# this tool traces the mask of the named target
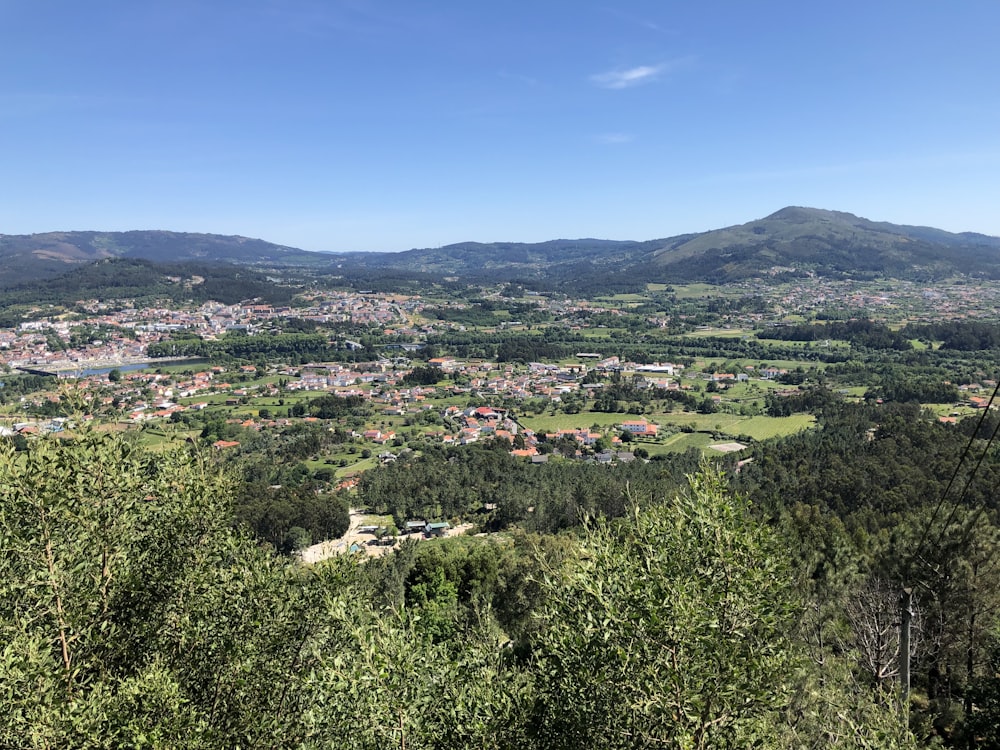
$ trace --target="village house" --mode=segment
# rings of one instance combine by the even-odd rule
[[[651,437],[656,435],[658,430],[658,425],[649,422],[645,420],[629,420],[621,423],[620,427],[624,431],[631,433],[633,435],[641,437]]]

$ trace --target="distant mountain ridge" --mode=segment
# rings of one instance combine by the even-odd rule
[[[116,232],[59,232],[31,235],[0,235],[0,281],[5,285],[49,277],[78,264],[106,258],[134,258],[159,262],[217,262],[266,268],[302,268],[314,273],[368,281],[390,278],[455,278],[469,282],[519,282],[543,288],[562,288],[586,291],[642,285],[648,282],[683,283],[698,281],[722,283],[763,276],[783,278],[810,275],[840,278],[895,278],[932,281],[958,275],[1000,278],[1000,238],[968,232],[955,234],[931,227],[898,225],[873,221],[844,212],[802,207],[786,207],[762,219],[711,231],[645,241],[587,239],[550,241],[537,243],[471,242],[393,253],[316,253],[245,237],[153,231]]]
[[[876,222],[843,212],[801,207],[788,207],[762,219],[669,242],[654,254],[654,263],[664,271],[693,280],[729,281],[785,268],[787,273],[813,273],[821,276],[856,277],[885,277],[932,280],[958,274],[1000,278],[1000,238],[972,233],[956,234],[929,227],[897,225],[886,222]]]
[[[930,227],[898,225],[872,221],[844,212],[801,207],[787,207],[759,220],[711,231],[645,241],[581,240],[556,240],[540,243],[463,243],[437,248],[382,254],[345,254],[342,261],[346,269],[391,269],[396,272],[446,273],[473,278],[515,279],[551,283],[574,276],[597,284],[635,281],[724,283],[764,276],[792,277],[811,275],[841,278],[895,278],[931,281],[960,274],[1000,279],[1000,238],[974,233],[952,233]]]
[[[138,230],[125,232],[73,231],[23,235],[0,235],[0,261],[3,285],[64,274],[72,265],[113,258],[131,258],[163,263],[195,261],[202,262],[224,262],[248,265],[291,265],[308,264],[322,255],[246,237],[196,233],[185,233],[155,230]]]

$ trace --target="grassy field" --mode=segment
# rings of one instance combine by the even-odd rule
[[[363,513],[356,519],[359,526],[383,526],[385,527],[394,526],[394,518],[390,515],[382,515]]]
[[[776,417],[760,416],[748,417],[722,413],[710,414],[688,413],[675,413],[657,419],[660,423],[682,427],[688,427],[699,431],[718,432],[730,435],[747,435],[758,440],[762,440],[778,436],[790,435],[812,426],[816,420],[810,415],[793,415],[789,417]]]
[[[693,284],[674,286],[674,295],[678,300],[689,299],[700,299],[730,295],[735,293],[710,284],[697,283]]]
[[[741,329],[723,328],[704,327],[683,335],[683,338],[703,337],[707,336],[715,338],[742,338],[751,336],[752,330]]]
[[[778,339],[760,338],[759,340],[762,344],[793,347],[812,350],[848,350],[852,347],[849,342],[843,340],[831,339],[820,342],[814,341],[789,341]],[[802,361],[797,364],[804,364]]]
[[[521,424],[537,433],[555,432],[560,429],[589,429],[592,425],[597,424],[606,427],[619,424],[623,421],[638,418],[634,415],[616,413],[588,412],[576,414],[561,414],[530,417],[526,416],[518,417]]]
[[[152,451],[157,452],[167,450],[183,445],[190,438],[196,441],[200,435],[200,430],[190,430],[174,429],[173,425],[159,424],[155,426],[148,426],[143,429],[139,429],[133,425],[124,425],[125,430],[134,431],[138,436],[139,443]]]
[[[688,428],[701,432],[718,432],[730,435],[747,435],[758,440],[779,436],[789,435],[811,427],[816,421],[811,415],[793,415],[789,417],[777,417],[761,416],[748,417],[724,413],[706,414],[691,412],[674,412],[666,414],[645,415],[646,419],[666,427]],[[595,424],[607,428],[626,420],[642,418],[634,415],[615,413],[582,412],[575,415],[558,414],[554,416],[524,417],[520,420],[524,426],[538,433],[553,432],[560,429],[588,429]],[[690,444],[712,441],[707,435],[705,441],[693,438],[685,443],[678,435],[691,435],[691,433],[680,433],[659,439],[660,443],[641,443],[652,451],[658,447],[684,443],[683,451]]]
[[[600,339],[609,338],[622,329],[614,329],[602,327],[596,327],[594,328],[586,329],[580,332],[585,339]]]
[[[631,447],[641,447],[647,450],[650,456],[669,453],[683,453],[692,447],[703,451],[710,443],[715,442],[709,434],[697,433],[676,433],[657,443],[640,442],[631,444]]]
[[[335,473],[338,478],[344,478],[354,476],[374,467],[378,464],[378,459],[375,455],[367,459],[362,459],[353,464],[343,467],[338,468]]]
[[[747,422],[741,423],[739,433],[748,435],[757,440],[762,440],[774,437],[789,435],[812,427],[815,423],[815,419],[812,415],[804,414],[797,414],[786,417],[780,417],[758,416],[747,418]]]

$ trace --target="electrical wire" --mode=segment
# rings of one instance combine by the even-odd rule
[[[931,549],[939,549],[950,524],[954,519],[966,496],[970,487],[984,460],[988,454],[997,435],[1000,430],[1000,421],[999,419],[988,440],[986,445],[975,466],[970,473],[959,497],[944,523],[936,541]],[[971,536],[975,524],[984,511],[986,506],[981,504],[973,516],[972,520],[968,527],[962,541],[963,547]]]
[[[936,520],[970,450],[990,410],[1000,391],[1000,381],[998,381],[988,402],[956,465],[953,473],[947,485],[941,495],[929,521],[925,527],[915,550],[910,556],[904,569],[903,582],[904,588],[908,582],[913,563],[919,556],[921,552],[933,525]],[[996,428],[966,485],[961,497],[964,497],[966,491],[997,433]],[[939,545],[947,528],[957,511],[958,503],[956,503],[938,538]]]

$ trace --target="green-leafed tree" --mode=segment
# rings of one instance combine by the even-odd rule
[[[467,627],[448,643],[436,643],[419,618],[429,607],[416,606],[412,615],[400,609],[405,571],[399,569],[393,596],[378,598],[392,577],[346,556],[309,569],[274,555],[231,526],[231,481],[193,453],[152,454],[120,437],[85,434],[69,440],[40,439],[19,454],[7,443],[0,449],[0,747],[287,748],[381,748],[401,742],[407,748],[518,747],[530,674],[512,667],[495,629]],[[427,595],[425,604],[438,605],[440,597]],[[413,558],[409,547],[398,561]]]
[[[306,747],[338,747],[350,750],[382,750],[386,748],[495,750],[526,747],[524,712],[530,695],[530,674],[513,666],[501,640],[479,629],[461,633],[452,643],[435,643],[423,629],[419,619],[397,611],[372,615],[346,614],[346,621],[337,623],[337,611],[348,613],[341,603],[330,611],[330,639],[317,654],[321,664],[310,681],[310,709],[307,713]]]
[[[545,623],[536,648],[539,691],[533,726],[539,748],[605,747],[724,748],[748,747],[767,738],[767,718],[789,702],[789,685],[795,657],[789,637],[795,617],[790,572],[768,531],[750,518],[746,504],[729,495],[720,474],[704,467],[691,481],[691,491],[643,510],[635,509],[628,522],[590,526],[578,557],[548,580],[548,601],[541,614]]]
[[[0,446],[0,627],[0,747],[277,747],[276,737],[296,737],[300,716],[295,685],[312,619],[308,615],[315,595],[303,581],[301,571],[281,563],[229,526],[229,481],[189,453],[151,454],[120,438],[88,434],[70,440],[40,439],[20,454]]]

